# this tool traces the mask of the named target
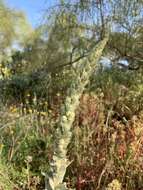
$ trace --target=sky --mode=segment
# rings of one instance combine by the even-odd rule
[[[5,0],[5,1],[8,6],[9,7],[24,11],[27,16],[27,17],[29,21],[32,25],[34,27],[39,24],[42,18],[43,13],[44,15],[44,10],[48,8],[47,7],[51,6],[55,0]]]

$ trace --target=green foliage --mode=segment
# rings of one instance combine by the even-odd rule
[[[1,161],[0,162],[0,189],[3,190],[12,190],[13,189],[15,185],[13,183],[10,178],[10,174],[9,176],[10,173],[7,166],[6,165],[6,164]]]
[[[18,37],[20,41],[29,34],[27,34],[27,32],[29,33],[30,26],[26,21],[26,19],[23,13],[18,11],[13,10],[7,7],[3,1],[0,1],[0,15],[1,19],[0,24],[0,31],[1,35],[0,42],[0,50],[3,52],[5,48],[6,48],[12,45],[13,40],[17,40]]]
[[[96,75],[92,76],[91,81],[89,88],[90,91],[94,91],[97,94],[103,93],[104,101],[104,103],[107,109],[110,109],[115,113],[116,117],[129,119],[130,118],[135,114],[139,113],[142,109],[142,107],[141,109],[143,103],[142,98],[142,71],[137,72],[128,70],[123,70],[117,67],[115,67],[110,68],[106,68],[103,70],[99,70]]]
[[[53,136],[55,132],[54,126],[54,122],[50,122],[50,117],[54,117],[49,115],[48,120],[43,112],[42,111],[40,116],[38,112],[23,115],[21,110],[11,106],[10,110],[5,110],[3,118],[5,114],[5,118],[3,121],[1,120],[2,125],[0,138],[2,147],[1,152],[1,157],[6,161],[4,162],[10,163],[11,169],[9,170],[11,179],[19,188],[25,189],[29,186],[35,188],[35,189],[39,187],[39,183],[43,184],[42,172],[46,172],[50,174],[50,170],[49,163],[52,157],[53,153],[53,146],[54,138]],[[49,121],[49,127],[46,126]],[[12,112],[12,118],[10,117]]]

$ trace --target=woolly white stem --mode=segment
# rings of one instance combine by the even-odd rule
[[[58,125],[58,130],[57,134],[59,135],[58,144],[58,153],[54,155],[53,160],[54,167],[56,168],[52,178],[49,179],[49,183],[52,189],[53,190],[65,190],[66,188],[65,184],[63,184],[63,179],[66,172],[66,170],[69,164],[70,164],[66,157],[67,153],[67,147],[70,142],[72,133],[71,128],[75,118],[75,113],[76,109],[79,104],[79,100],[85,88],[89,81],[89,79],[96,66],[96,65],[100,58],[108,40],[108,39],[107,35],[103,40],[99,42],[92,52],[87,57],[83,59],[78,63],[77,62],[76,70],[73,71],[75,79],[73,80],[70,88],[69,88],[67,97],[61,109],[61,114],[60,119]]]

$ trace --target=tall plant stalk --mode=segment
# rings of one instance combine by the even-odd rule
[[[65,190],[67,189],[65,184],[63,184],[63,179],[67,168],[70,163],[66,157],[67,153],[67,147],[70,142],[72,134],[71,129],[73,123],[75,118],[75,113],[76,109],[79,104],[79,100],[85,88],[89,81],[89,79],[95,68],[100,58],[108,40],[108,35],[106,35],[93,49],[88,56],[79,61],[76,66],[76,69],[73,69],[74,80],[73,80],[71,85],[67,93],[67,96],[64,103],[61,108],[61,115],[58,123],[57,134],[58,142],[57,146],[57,150],[58,150],[53,157],[53,163],[52,163],[55,169],[54,173],[53,174],[53,178],[49,178],[49,183],[51,187],[52,190]]]

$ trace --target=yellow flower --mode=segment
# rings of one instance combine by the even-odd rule
[[[10,109],[11,112],[14,113],[18,110],[17,109],[15,106],[11,106]]]
[[[106,190],[121,190],[122,186],[121,188],[121,183],[116,179],[114,179],[109,185],[108,183],[108,188],[107,186]]]
[[[24,113],[26,113],[26,108],[23,109]]]
[[[28,92],[27,97],[30,97],[30,94]]]
[[[5,146],[2,144],[0,144],[0,150]]]
[[[32,109],[27,110],[30,112],[28,113],[32,113]]]
[[[41,115],[46,116],[47,113],[45,112],[41,112]]]
[[[5,67],[5,68],[2,69],[3,72],[6,77],[8,77],[10,74],[10,70],[9,69]]]
[[[10,134],[13,135],[14,133],[14,131],[12,130],[10,130]]]

